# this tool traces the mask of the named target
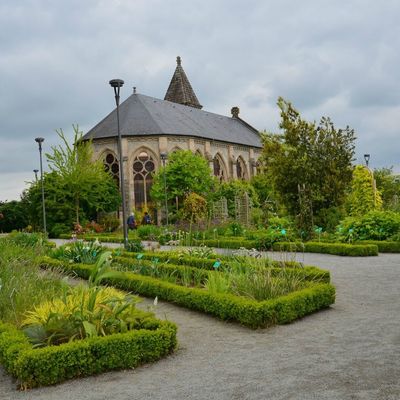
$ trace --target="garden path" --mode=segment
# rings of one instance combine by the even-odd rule
[[[253,331],[233,323],[227,323],[206,315],[162,302],[157,305],[157,316],[175,321],[179,327],[179,348],[176,353],[156,363],[133,370],[107,373],[97,376],[67,382],[56,386],[37,389],[26,392],[17,392],[11,378],[0,371],[0,399],[19,400],[71,400],[180,399],[207,399],[230,400],[234,399],[305,400],[345,400],[349,399],[400,400],[400,299],[400,254],[383,254],[377,257],[353,258],[314,254],[304,254],[304,262],[331,270],[333,282],[337,289],[337,301],[330,309],[319,312],[288,325]],[[144,300],[144,307],[151,305],[153,300]]]

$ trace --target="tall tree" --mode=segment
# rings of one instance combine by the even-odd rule
[[[354,156],[354,144],[355,138],[354,131],[348,127],[344,129],[336,129],[329,118],[322,117],[319,124],[302,119],[299,112],[287,101],[280,97],[277,103],[281,113],[280,128],[284,131],[280,134],[263,134],[263,156],[265,171],[284,205],[292,215],[311,214],[308,208],[312,206],[312,215],[322,215],[324,210],[334,207],[339,207],[344,203],[346,190],[351,180],[352,174],[352,160]],[[303,207],[308,203],[307,210]]]
[[[378,210],[382,208],[382,199],[379,191],[376,187],[372,171],[362,165],[358,165],[354,168],[351,188],[351,192],[348,198],[348,203],[351,216],[362,216],[373,210]]]
[[[80,132],[78,126],[73,126],[74,134],[73,144],[71,146],[65,137],[64,133],[60,128],[57,132],[63,144],[52,147],[52,153],[45,154],[51,171],[54,172],[57,178],[54,183],[60,191],[68,194],[72,199],[73,205],[75,212],[75,221],[79,224],[80,216],[80,212],[83,206],[90,209],[95,209],[96,211],[116,209],[119,202],[119,194],[116,186],[110,175],[105,171],[102,161],[93,159],[93,149],[91,141],[82,141],[82,132]]]
[[[168,202],[175,201],[176,197],[178,200],[178,205],[183,205],[183,200],[185,196],[192,192],[194,192],[204,197],[208,196],[214,184],[214,179],[211,175],[211,171],[207,161],[200,156],[194,154],[190,151],[180,150],[170,154],[165,169],[161,168],[154,176],[151,191],[151,198],[162,204],[165,195],[164,188],[164,171],[166,180],[167,194],[167,198]]]

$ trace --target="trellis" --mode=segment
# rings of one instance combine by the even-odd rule
[[[228,214],[227,199],[224,197],[219,200],[214,202],[213,201],[212,210],[212,219],[215,220],[222,222],[226,221],[228,218]]]
[[[243,225],[250,225],[250,218],[252,205],[251,200],[247,192],[235,196],[235,215],[236,221],[240,222]]]

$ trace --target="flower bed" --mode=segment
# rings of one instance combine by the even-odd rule
[[[348,244],[336,243],[308,242],[303,243],[299,242],[278,242],[273,245],[273,250],[276,251],[302,252],[319,253],[336,255],[343,256],[378,256],[378,247],[374,244],[359,245],[359,244],[352,245]]]
[[[197,258],[188,256],[182,257],[170,252],[148,252],[138,253],[122,252],[120,257],[115,257],[116,261],[124,265],[128,265],[133,262],[137,262],[137,258],[140,253],[141,262],[149,264],[156,262],[158,267],[175,270],[179,273],[184,273],[188,267],[190,272],[193,276],[199,273],[195,269],[214,270],[215,261],[220,260],[219,269],[227,269],[232,261],[232,256],[220,256],[213,258]],[[303,266],[299,263],[290,261],[284,262],[270,260],[272,274],[278,274],[284,268],[292,268],[297,274],[301,275],[304,279],[329,283],[330,281],[330,272],[313,266]],[[204,273],[204,277],[208,274]],[[116,251],[114,254],[118,254]]]
[[[120,272],[117,276],[104,280],[113,286],[149,297],[156,297],[195,310],[211,314],[225,320],[235,320],[251,328],[267,327],[276,324],[285,324],[321,309],[329,307],[335,300],[335,288],[327,283],[319,283],[311,284],[305,288],[271,300],[257,301],[242,297],[229,294],[212,293],[204,289],[184,287],[147,276],[143,276],[130,272]],[[38,261],[43,268],[57,267],[76,274],[81,277],[88,278],[92,270],[92,266],[81,264],[71,264],[52,259],[45,256]]]
[[[12,325],[0,323],[0,361],[4,368],[18,380],[22,388],[26,389],[38,386],[51,385],[73,378],[101,373],[108,370],[132,368],[144,363],[155,361],[173,351],[176,345],[176,326],[172,323],[147,317],[143,319],[141,326],[134,330],[124,333],[120,333],[102,337],[94,337],[83,340],[74,341],[56,346],[50,346],[42,348],[33,348],[24,333]]]

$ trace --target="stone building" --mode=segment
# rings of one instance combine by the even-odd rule
[[[206,158],[214,174],[222,181],[233,179],[249,179],[256,174],[256,164],[261,152],[261,141],[258,131],[239,117],[239,107],[231,108],[231,117],[220,115],[203,110],[182,67],[180,57],[177,57],[177,65],[166,94],[163,100],[137,93],[136,89],[119,107],[125,185],[129,210],[151,206],[150,190],[152,183],[152,175],[162,164],[160,154],[173,152],[179,149],[187,150]],[[118,134],[117,129],[116,110],[114,110],[88,132],[83,139],[93,139],[95,157],[103,159],[106,168],[119,182],[119,169],[117,143]]]

